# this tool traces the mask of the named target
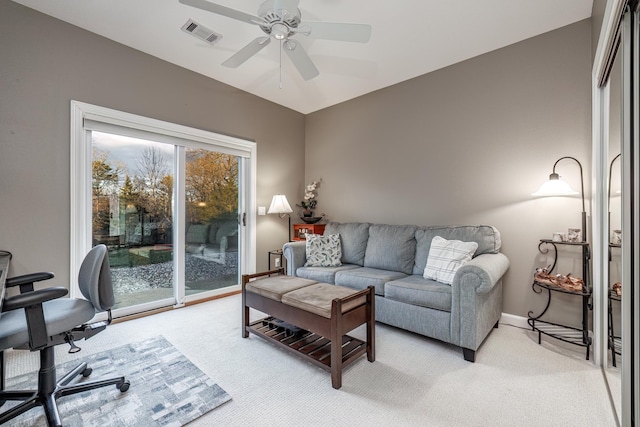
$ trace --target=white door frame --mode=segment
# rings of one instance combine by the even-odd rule
[[[239,250],[243,250],[239,266],[240,274],[255,272],[256,258],[256,188],[257,146],[255,142],[119,111],[71,100],[71,178],[70,183],[71,207],[70,266],[71,278],[76,275],[84,257],[91,247],[91,156],[90,131],[85,128],[86,119],[156,134],[166,141],[175,141],[177,146],[182,141],[199,144],[203,147],[237,155],[239,159],[239,187],[241,195],[238,208],[240,215],[246,217],[246,226],[239,227]],[[182,306],[188,299],[183,292],[175,292],[175,306]],[[175,212],[178,227],[183,223],[184,215],[183,208],[177,208]],[[76,284],[72,281],[70,292],[71,297],[82,297]],[[225,288],[223,292],[239,290],[240,285]],[[179,239],[184,239],[184,224],[181,231],[176,230]],[[176,170],[179,175],[184,173],[179,166]],[[180,273],[176,267],[175,274]],[[177,155],[176,162],[181,158]],[[177,152],[184,151],[177,148]]]

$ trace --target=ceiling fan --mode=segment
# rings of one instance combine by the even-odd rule
[[[179,0],[180,3],[250,24],[259,26],[266,35],[255,39],[221,64],[231,68],[237,68],[269,44],[273,38],[281,43],[281,50],[286,53],[304,80],[311,80],[320,73],[300,43],[292,37],[301,34],[310,38],[364,43],[368,42],[371,34],[371,26],[366,24],[315,22],[302,22],[301,13],[298,8],[299,0],[266,0],[260,5],[256,16],[204,0]]]

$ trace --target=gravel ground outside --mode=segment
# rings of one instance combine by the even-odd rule
[[[111,267],[114,290],[115,295],[125,295],[160,288],[172,288],[173,282],[173,265],[172,261],[128,267]],[[191,284],[195,285],[202,289],[208,282],[213,290],[217,279],[223,278],[227,282],[230,276],[237,275],[238,264],[237,253],[231,252],[226,254],[226,259],[224,265],[202,256],[187,254],[185,261],[187,288]]]

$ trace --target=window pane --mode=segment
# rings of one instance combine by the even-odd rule
[[[92,236],[94,245],[104,243],[108,246],[116,302],[115,309],[173,297],[173,252],[172,248],[173,232],[172,198],[174,177],[172,168],[174,156],[173,146],[145,140],[92,131],[93,152],[92,159]]]
[[[186,149],[186,172],[185,195],[186,202],[185,275],[186,291],[187,295],[221,288],[238,284],[238,161],[236,157],[218,152],[201,149]]]

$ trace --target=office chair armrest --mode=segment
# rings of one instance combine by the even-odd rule
[[[68,294],[68,289],[61,287],[52,287],[50,288],[42,289],[27,293],[5,298],[3,302],[2,311],[4,312],[37,305],[47,301],[62,297]]]
[[[31,273],[23,275],[12,277],[6,279],[6,287],[12,287],[25,284],[33,283],[41,281],[48,280],[54,277],[54,274],[50,272],[40,272],[36,273]]]

